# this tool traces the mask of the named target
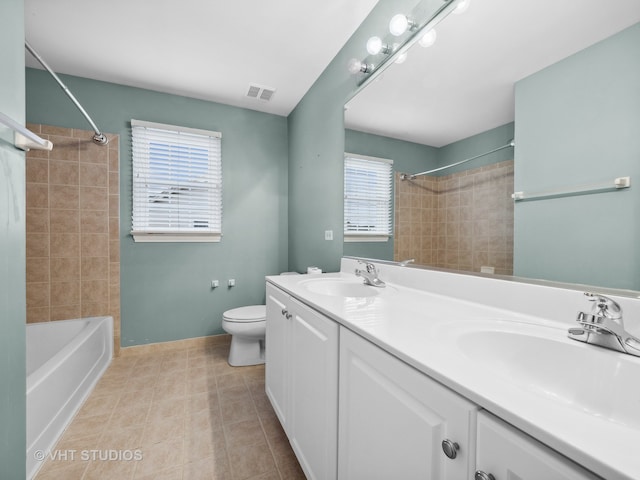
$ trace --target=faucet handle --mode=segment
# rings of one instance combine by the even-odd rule
[[[584,294],[590,302],[594,302],[592,309],[592,313],[598,316],[615,320],[619,320],[622,319],[622,307],[614,300],[602,294],[590,292],[584,292]]]

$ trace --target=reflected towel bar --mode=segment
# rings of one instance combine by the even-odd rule
[[[452,164],[422,172],[421,173],[409,174],[404,173],[400,174],[401,180],[411,180],[417,178],[415,177],[426,175],[457,166],[487,155],[491,154],[506,148],[514,147],[515,143],[513,139],[507,144],[492,150],[475,156],[467,159],[456,162]]]
[[[619,177],[611,181],[585,185],[581,185],[569,188],[559,189],[552,189],[528,193],[520,191],[512,194],[513,201],[523,201],[545,199],[599,193],[630,188],[631,184],[630,176],[625,177]]]
[[[25,151],[32,149],[44,150],[51,151],[54,145],[49,141],[40,137],[5,114],[0,111],[0,124],[3,124],[10,128],[14,131],[14,146],[19,149]]]

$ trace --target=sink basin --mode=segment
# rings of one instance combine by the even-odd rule
[[[380,295],[387,287],[383,288],[370,286],[364,284],[362,279],[354,279],[354,280],[338,278],[321,278],[304,281],[304,285],[307,290],[313,293],[330,296],[349,297],[370,297]]]
[[[566,330],[518,323],[514,326],[463,332],[458,336],[457,345],[462,355],[466,357],[477,367],[492,375],[502,377],[510,383],[531,392],[613,422],[640,428],[640,361],[634,357],[595,346],[576,342],[566,338]]]

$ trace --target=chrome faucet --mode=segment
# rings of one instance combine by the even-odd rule
[[[365,269],[363,270],[356,268],[355,275],[364,278],[364,285],[369,285],[377,287],[385,287],[386,285],[383,281],[378,278],[378,271],[374,264],[369,262],[364,262],[358,259],[358,263],[365,265]]]
[[[568,338],[595,345],[640,357],[640,340],[627,332],[624,328],[622,309],[620,305],[609,297],[596,293],[585,292],[584,294],[593,305],[590,313],[579,312],[576,321],[580,324],[580,328],[572,328],[568,330]]]

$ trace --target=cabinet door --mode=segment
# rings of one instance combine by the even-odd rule
[[[482,411],[478,415],[477,464],[477,470],[494,476],[495,480],[594,480],[598,478],[582,468],[539,442],[487,412]]]
[[[291,427],[290,442],[308,479],[335,479],[337,468],[338,349],[338,324],[299,302],[292,299],[292,310],[294,314],[291,323],[291,388],[289,420]]]
[[[293,314],[288,309],[289,296],[267,282],[266,289],[266,309],[267,313],[266,326],[265,361],[265,385],[266,393],[285,431],[288,427],[287,409],[288,405],[288,376],[289,352],[288,345],[290,320],[286,317]]]
[[[340,332],[339,433],[338,478],[344,480],[404,479],[441,480],[472,478],[475,455],[475,426],[476,406],[415,369],[343,327]],[[457,456],[451,460],[444,454],[441,443],[444,439],[458,444]]]

